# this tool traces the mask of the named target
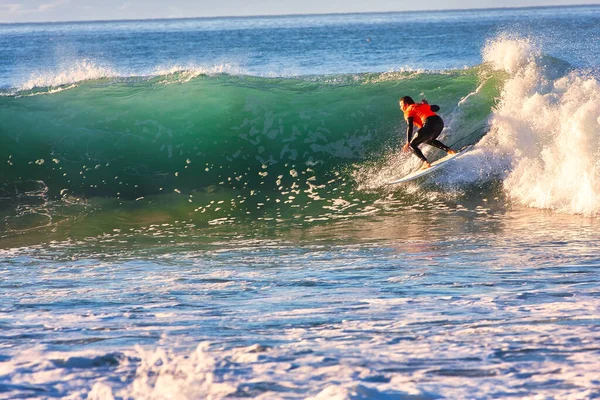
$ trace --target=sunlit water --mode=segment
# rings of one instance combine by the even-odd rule
[[[205,232],[177,224],[155,228],[155,237],[114,233],[99,237],[6,250],[2,251],[2,357],[0,385],[2,397],[82,397],[92,390],[91,398],[129,397],[150,398],[211,397],[316,398],[524,398],[533,392],[551,398],[594,398],[598,395],[600,368],[598,357],[600,311],[598,229],[596,220],[521,209],[507,211],[463,208],[449,212],[411,211],[299,230],[274,231],[268,238],[220,232]]]
[[[597,79],[600,6],[518,10],[29,25],[0,25],[0,140],[0,297],[0,398],[140,399],[303,398],[326,399],[470,399],[475,398],[600,399],[600,293],[599,210],[600,86]],[[396,101],[405,92],[437,96],[447,125],[444,139],[474,141],[467,133],[488,122],[491,130],[462,161],[401,188],[384,183],[417,167],[414,159],[398,152],[404,128]],[[410,28],[433,35],[420,47],[402,37],[408,18],[416,22]],[[437,73],[382,73],[403,68],[444,70]]]

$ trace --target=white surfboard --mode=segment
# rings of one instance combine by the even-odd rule
[[[450,161],[458,159],[474,147],[472,144],[461,149],[458,153],[446,156],[442,158],[437,160],[431,164],[431,167],[423,170],[418,170],[411,173],[399,179],[388,182],[386,183],[389,185],[401,183],[413,180],[428,174],[440,168]]]

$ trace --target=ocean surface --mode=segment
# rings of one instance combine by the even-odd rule
[[[0,278],[0,399],[412,399],[599,399],[600,391],[600,6],[426,12],[0,25]],[[476,144],[465,156],[422,179],[402,185],[385,184],[420,167],[417,157],[401,152],[406,128],[397,101],[406,95],[440,105],[446,127],[440,139],[455,148]],[[422,146],[431,161],[443,156],[437,149]]]

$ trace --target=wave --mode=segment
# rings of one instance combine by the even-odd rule
[[[175,67],[163,70],[157,76],[104,78],[101,70],[97,78],[77,80],[77,75],[49,87],[28,89],[0,98],[0,159],[6,163],[0,174],[4,203],[21,204],[26,199],[62,200],[73,204],[100,198],[109,201],[164,204],[166,198],[186,207],[180,214],[195,214],[215,224],[231,222],[238,216],[271,209],[265,219],[279,220],[286,213],[319,221],[324,210],[347,217],[348,213],[369,214],[370,206],[390,193],[409,202],[417,195],[427,199],[462,195],[471,188],[496,191],[482,196],[504,195],[517,204],[596,216],[600,212],[598,157],[599,90],[596,78],[571,69],[564,61],[543,57],[530,40],[504,37],[490,42],[483,51],[485,63],[472,68],[450,71],[418,71],[273,78],[227,73],[223,69],[203,70]],[[417,158],[399,152],[406,128],[397,104],[399,96],[429,99],[440,105],[447,125],[441,140],[456,148],[479,141],[474,150],[460,162],[414,184],[391,188],[383,184],[417,167]],[[436,150],[426,148],[426,155],[437,157]]]
[[[479,86],[479,69],[472,69],[444,74],[400,72],[396,73],[288,78],[266,78],[220,74],[212,75],[176,72],[148,79],[92,80],[78,83],[75,87],[45,96],[27,96],[27,91],[0,98],[0,137],[3,143],[0,156],[7,164],[1,175],[1,182],[44,181],[51,198],[67,193],[85,196],[119,197],[132,199],[161,192],[190,191],[215,185],[258,188],[299,184],[299,175],[307,180],[321,178],[349,163],[377,156],[396,143],[403,128],[396,100],[405,93],[435,98],[449,114],[456,110],[456,102]],[[489,108],[476,118],[485,120]],[[447,93],[446,87],[452,87],[452,93]]]
[[[453,141],[460,140],[463,130],[452,130],[453,126],[477,126],[485,122],[498,92],[492,74],[482,86],[483,67],[438,73],[406,71],[352,75],[265,78],[223,73],[198,74],[194,71],[172,71],[155,77],[107,78],[69,83],[68,90],[41,88],[0,97],[0,160],[6,163],[0,174],[0,203],[6,214],[4,231],[26,231],[32,226],[47,226],[71,217],[89,204],[105,210],[128,207],[133,219],[148,221],[148,214],[170,214],[173,218],[190,217],[213,224],[228,224],[245,217],[277,221],[300,218],[309,221],[367,214],[373,210],[369,206],[379,193],[357,189],[353,172],[396,152],[402,143],[405,128],[397,102],[402,94],[435,99],[449,123],[446,136]],[[414,160],[406,157],[407,166]]]

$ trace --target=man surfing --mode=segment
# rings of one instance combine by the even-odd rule
[[[404,96],[399,101],[400,109],[404,112],[404,117],[407,123],[407,142],[402,149],[405,152],[411,151],[424,162],[421,170],[426,169],[431,167],[431,165],[418,147],[422,142],[445,151],[449,154],[457,154],[454,150],[436,139],[441,133],[444,127],[444,123],[441,117],[435,113],[440,109],[435,105],[429,105],[426,100],[422,100],[420,104],[415,104],[414,100],[408,96]],[[413,138],[413,124],[420,128]]]

